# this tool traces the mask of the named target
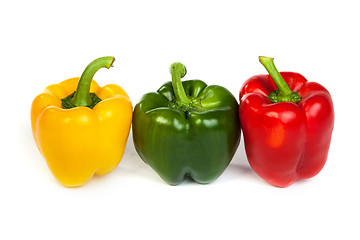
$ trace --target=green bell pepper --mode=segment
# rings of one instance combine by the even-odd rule
[[[145,94],[134,109],[132,130],[134,143],[136,150],[143,161],[152,167],[164,181],[171,185],[177,185],[183,182],[187,177],[199,183],[210,183],[219,177],[229,164],[235,153],[240,139],[240,123],[238,117],[238,104],[235,98],[227,89],[217,85],[208,86],[201,80],[190,80],[181,82],[181,78],[185,76],[187,70],[183,64],[176,62],[171,65],[170,70],[172,77],[172,82],[168,82],[161,86],[158,91]]]

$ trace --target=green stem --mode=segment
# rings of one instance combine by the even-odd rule
[[[276,68],[274,62],[274,58],[261,56],[259,58],[260,63],[265,67],[271,77],[277,88],[274,92],[270,93],[268,97],[272,102],[281,102],[290,101],[295,103],[299,101],[301,99],[300,95],[296,92],[291,91],[289,87],[285,81]]]
[[[181,106],[187,106],[191,104],[191,100],[190,99],[186,94],[181,81],[181,78],[185,76],[187,72],[185,67],[182,63],[178,62],[176,62],[172,64],[170,68],[170,72],[172,77],[172,83],[177,103]]]
[[[260,63],[265,67],[275,84],[279,91],[285,95],[291,94],[291,90],[290,89],[276,68],[274,62],[274,58],[261,56],[259,58]]]
[[[108,69],[111,67],[115,59],[114,57],[103,57],[96,59],[89,64],[84,71],[80,77],[76,92],[74,97],[71,101],[72,104],[76,107],[84,106],[87,107],[92,105],[92,100],[90,96],[90,88],[92,80],[92,79],[95,74],[99,69],[104,67]]]

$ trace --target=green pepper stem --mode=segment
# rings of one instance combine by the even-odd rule
[[[108,69],[110,68],[115,60],[115,58],[110,56],[106,57],[101,57],[96,59],[89,64],[85,69],[80,78],[74,98],[71,101],[72,104],[77,107],[83,106],[87,107],[91,105],[92,101],[90,95],[90,88],[92,80],[92,79],[95,74],[99,69],[104,67]]]
[[[276,68],[274,62],[274,58],[261,56],[259,58],[260,63],[265,67],[271,77],[277,88],[274,92],[270,93],[268,97],[271,101],[275,103],[278,102],[283,102],[288,101],[296,103],[297,102],[301,99],[300,95],[296,92],[291,91],[289,87],[285,81]]]
[[[187,72],[186,68],[183,64],[179,62],[176,62],[172,64],[170,68],[170,72],[172,77],[172,83],[177,103],[181,105],[188,105],[192,104],[190,99],[186,94],[181,81],[181,78],[185,76]]]

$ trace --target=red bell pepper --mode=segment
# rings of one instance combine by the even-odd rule
[[[329,92],[320,84],[313,82],[308,82],[300,73],[288,72],[278,72],[272,58],[258,57],[270,75],[256,75],[247,80],[243,85],[240,92],[240,99],[239,114],[242,127],[247,158],[254,171],[265,180],[274,186],[283,187],[289,186],[298,179],[310,178],[318,174],[323,167],[327,159],[334,122],[334,109],[332,99]]]

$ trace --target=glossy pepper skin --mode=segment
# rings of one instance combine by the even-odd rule
[[[73,78],[47,87],[44,92],[34,99],[31,110],[31,119],[33,135],[39,150],[45,159],[50,170],[57,180],[66,187],[76,187],[84,184],[94,175],[104,175],[115,169],[122,158],[129,132],[132,119],[132,104],[126,92],[119,86],[112,84],[101,87],[91,78],[100,67],[109,68],[114,60],[111,56],[95,60],[84,72],[81,78]],[[89,91],[96,94],[101,100],[93,108],[87,107],[90,96]],[[70,105],[77,104],[66,110],[64,105],[66,97],[70,95],[70,99],[75,90],[78,96],[78,101],[71,101]]]
[[[240,128],[238,117],[238,103],[232,94],[224,88],[219,86],[207,86],[203,81],[197,80],[180,81],[186,75],[186,68],[180,63],[173,63],[170,69],[173,80],[161,86],[157,92],[146,93],[135,107],[133,115],[133,139],[136,150],[142,159],[155,170],[162,179],[171,185],[178,185],[187,177],[199,183],[210,183],[219,177],[229,164],[239,144]]]
[[[292,72],[277,72],[272,58],[260,57],[260,61],[266,67],[270,74],[253,76],[244,83],[240,92],[240,99],[239,115],[242,126],[247,157],[251,166],[258,175],[271,184],[280,187],[287,187],[298,179],[310,178],[318,174],[326,162],[334,123],[334,109],[332,99],[329,92],[322,86],[315,82],[308,82],[302,75]],[[279,97],[275,90],[288,87],[291,91]],[[274,79],[278,80],[283,78],[284,82],[280,81],[280,85],[286,82],[286,86],[279,86],[278,82],[274,83]]]

